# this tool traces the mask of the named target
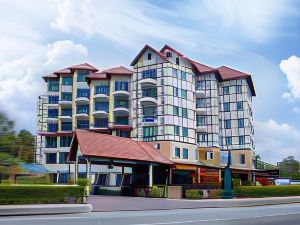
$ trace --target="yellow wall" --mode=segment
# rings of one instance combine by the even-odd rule
[[[209,165],[220,165],[220,149],[215,147],[210,147],[212,148],[198,148],[199,157],[199,161]],[[206,156],[206,152],[210,152],[211,150],[213,153],[213,159],[210,160],[205,157]]]
[[[253,151],[249,149],[250,150],[233,150],[231,151],[232,161],[232,167],[234,168],[251,169],[252,169],[253,163]],[[245,154],[245,164],[240,164],[240,156],[241,154]]]

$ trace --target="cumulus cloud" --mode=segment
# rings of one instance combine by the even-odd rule
[[[282,71],[286,76],[288,83],[288,87],[290,91],[291,92],[286,93],[285,92],[283,97],[287,97],[285,98],[290,99],[296,98],[294,99],[300,98],[300,58],[294,55],[285,60],[282,60],[280,64],[280,68]]]
[[[272,162],[273,163],[280,161],[284,158],[291,155],[300,160],[300,148],[299,144],[300,136],[300,130],[288,124],[284,123],[281,124],[273,120],[266,121],[256,121],[256,135],[255,133],[256,140],[256,153],[260,155],[263,160]]]

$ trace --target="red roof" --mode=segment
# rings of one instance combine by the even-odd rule
[[[45,81],[49,79],[59,78],[58,77],[56,74],[53,73],[42,77]]]
[[[73,65],[75,66],[68,67],[68,69],[77,70],[85,70],[98,71],[98,69],[97,69],[91,65],[87,63],[82,63],[84,64]]]
[[[213,68],[208,66],[192,60],[189,61],[195,66],[195,67],[199,73],[215,72],[217,72],[217,69]]]
[[[70,74],[71,72],[71,70],[67,68],[66,68],[59,70],[53,73],[58,74]]]
[[[123,66],[118,66],[120,67],[116,67],[101,71],[103,73],[111,74],[113,75],[117,74],[124,75],[132,75],[133,73],[134,72],[130,70]]]
[[[174,163],[164,156],[156,149],[149,143],[139,142],[134,141],[129,138],[126,138],[104,134],[96,133],[84,130],[76,129],[72,142],[70,149],[70,153],[68,157],[70,161],[74,160],[74,155],[75,157],[77,149],[77,143],[83,156],[98,157],[114,159],[119,159],[136,161],[153,162],[164,164],[172,164]]]
[[[173,48],[167,45],[165,45],[160,51],[161,53],[165,53],[165,50],[170,50],[174,52],[180,56],[184,56],[184,55]]]
[[[163,60],[168,61],[167,57],[162,53],[160,52],[148,45],[145,45],[143,48],[133,60],[130,65],[133,66],[135,65],[138,60],[147,49],[149,49],[156,53],[159,57],[160,56]]]
[[[233,69],[225,66],[222,66],[218,68],[218,70],[221,76],[222,80],[228,80],[240,78],[246,78],[250,76],[249,74]]]
[[[92,73],[87,76],[88,79],[96,79],[94,80],[101,79],[107,79],[108,77],[106,73],[100,72],[95,72],[97,73]]]

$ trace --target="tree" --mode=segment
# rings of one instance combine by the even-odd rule
[[[29,131],[25,130],[21,130],[18,134],[16,138],[16,142],[14,152],[14,156],[25,162],[30,162],[31,164],[34,160],[35,146],[35,140],[33,136]]]
[[[288,158],[283,159],[283,161],[279,163],[279,169],[280,177],[285,178],[289,178],[293,180],[297,180],[300,179],[299,169],[300,169],[299,161],[298,161],[292,156],[286,157]]]
[[[4,114],[0,113],[0,152],[10,153],[10,154],[12,153],[14,149],[15,137],[14,126],[14,122],[9,120]]]

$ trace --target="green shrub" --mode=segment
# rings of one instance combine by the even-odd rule
[[[106,195],[115,196],[119,196],[121,195],[121,191],[119,190],[114,190],[99,188],[96,193],[98,194],[96,195]]]
[[[222,190],[220,189],[215,189],[213,190],[209,190],[208,193],[208,198],[215,199],[222,197],[221,196]]]
[[[60,186],[48,185],[50,186],[45,185],[41,186],[33,185],[0,185],[0,204],[26,204],[49,203],[67,203],[71,201],[77,202],[81,202],[84,192],[84,187],[76,186]]]
[[[186,190],[185,194],[186,198],[193,199],[198,199],[203,198],[203,192],[202,190],[194,189],[189,189],[191,190]]]
[[[77,184],[80,186],[89,186],[90,184],[90,183],[89,179],[85,178],[80,178],[77,180]]]
[[[234,178],[236,179],[232,179],[233,186],[235,187],[240,186],[241,181],[242,180],[238,179]]]
[[[156,186],[154,186],[150,189],[149,193],[149,197],[156,198],[163,197],[163,193],[162,189]]]
[[[48,174],[44,176],[17,176],[16,179],[16,184],[51,184],[49,175]]]
[[[247,186],[235,187],[234,190],[234,195],[237,197],[247,197],[251,198],[258,197],[271,197],[290,196],[299,196],[300,194],[300,186],[293,185],[289,185],[287,186]]]

